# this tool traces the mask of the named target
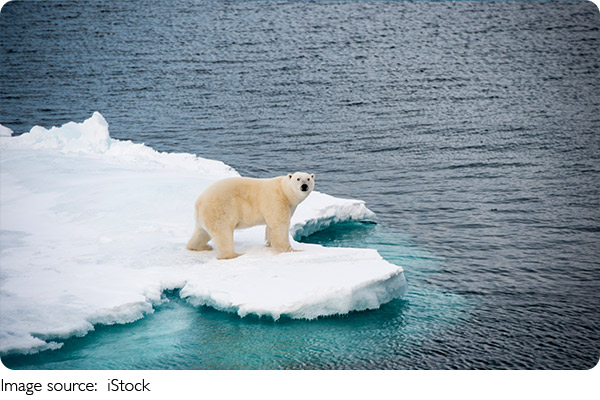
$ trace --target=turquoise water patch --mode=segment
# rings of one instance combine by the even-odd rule
[[[165,292],[166,302],[155,307],[155,312],[138,321],[126,325],[98,326],[85,337],[66,339],[61,349],[30,355],[16,355],[3,357],[2,362],[11,369],[357,369],[416,368],[421,357],[421,344],[432,340],[451,325],[459,323],[467,308],[467,302],[463,297],[439,290],[426,283],[428,272],[438,269],[440,260],[401,237],[386,231],[381,225],[356,223],[343,223],[307,237],[302,241],[332,246],[376,247],[387,260],[403,266],[409,283],[409,291],[405,298],[395,300],[375,310],[308,321],[282,318],[278,321],[252,316],[241,318],[234,314],[217,311],[208,307],[193,307],[180,298],[177,291]]]

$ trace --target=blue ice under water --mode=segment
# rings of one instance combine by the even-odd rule
[[[420,343],[435,340],[434,336],[453,324],[459,323],[468,308],[468,303],[463,297],[439,290],[427,283],[427,274],[440,268],[440,260],[426,251],[416,247],[409,241],[377,224],[353,223],[342,223],[302,239],[303,241],[333,246],[377,247],[387,260],[403,266],[409,283],[409,292],[405,298],[393,301],[376,310],[308,321],[283,318],[276,322],[269,318],[243,317],[205,307],[194,307],[179,298],[177,291],[164,293],[169,301],[156,307],[155,312],[136,322],[124,325],[98,326],[85,337],[67,339],[61,349],[30,355],[8,356],[1,360],[10,369],[323,369],[414,368],[421,365]]]

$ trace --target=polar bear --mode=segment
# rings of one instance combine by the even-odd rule
[[[281,252],[293,251],[289,241],[289,232],[290,220],[296,208],[314,189],[315,175],[302,172],[267,179],[245,178],[239,177],[223,179],[212,184],[200,195],[195,204],[195,230],[187,245],[188,250],[200,251],[213,249],[207,244],[211,237],[217,250],[217,259],[230,259],[239,256],[234,250],[233,231],[238,228],[247,228],[258,225],[266,225],[265,237],[267,246],[272,247]]]

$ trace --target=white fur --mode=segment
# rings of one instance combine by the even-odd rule
[[[290,219],[299,203],[303,201],[314,189],[315,175],[301,172],[268,179],[243,178],[239,177],[223,179],[209,186],[200,196],[195,204],[195,230],[187,245],[187,249],[200,251],[213,249],[207,244],[211,237],[217,250],[218,259],[230,259],[241,255],[234,251],[233,233],[236,228],[246,228],[258,225],[266,225],[265,239],[267,245],[281,252],[293,251],[289,241],[289,231]],[[306,191],[301,190],[303,185],[306,185]]]

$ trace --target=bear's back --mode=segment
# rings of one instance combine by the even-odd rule
[[[220,180],[209,186],[204,192],[201,197],[207,200],[214,200],[227,201],[230,199],[244,199],[249,200],[250,198],[263,196],[269,192],[275,191],[279,187],[280,177],[265,179],[241,177],[234,177]]]

